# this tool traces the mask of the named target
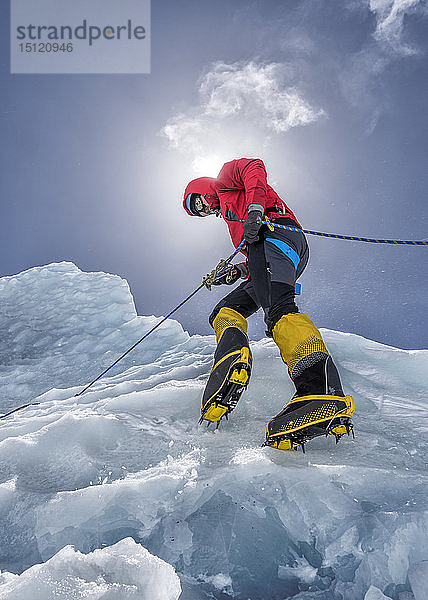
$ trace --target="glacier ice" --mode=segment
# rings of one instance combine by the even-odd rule
[[[384,595],[380,589],[374,586],[370,586],[369,590],[365,593],[364,600],[388,600],[388,598]]]
[[[415,597],[415,600],[426,600],[426,596],[428,595],[428,560],[425,560],[418,563],[414,563],[410,566],[408,574],[409,582],[410,580],[411,589]]]
[[[123,589],[106,588],[106,598],[128,599],[125,587],[137,582],[127,561],[135,558],[135,573],[155,556],[164,561],[156,586],[174,580],[174,569],[181,581],[181,600],[218,599],[259,600],[372,600],[384,597],[394,600],[420,600],[428,585],[427,435],[428,350],[398,350],[352,334],[323,330],[326,343],[338,364],[346,391],[356,397],[355,441],[316,438],[308,446],[306,455],[261,448],[266,422],[294,392],[273,341],[266,339],[253,343],[254,369],[251,384],[229,420],[215,432],[197,425],[202,390],[210,369],[215,343],[214,336],[189,336],[176,320],[168,320],[109,374],[79,398],[74,395],[157,322],[159,317],[137,317],[127,282],[117,276],[104,273],[84,273],[69,262],[34,268],[15,276],[0,278],[0,413],[36,399],[39,403],[0,421],[0,598],[19,599],[47,573],[55,579],[67,563],[72,589],[79,594],[80,568],[101,575],[85,581],[101,599],[105,585],[121,584]],[[124,560],[112,559],[122,543]],[[14,584],[20,595],[8,593]]]
[[[0,600],[11,598],[15,600],[45,600],[52,598],[67,600],[77,600],[83,598],[90,600],[177,600],[181,593],[180,581],[172,566],[157,557],[151,555],[147,550],[130,538],[126,538],[107,548],[97,549],[90,553],[84,554],[75,551],[72,546],[66,546],[45,563],[35,565],[21,574],[10,577],[3,585],[0,579]]]
[[[64,262],[44,267],[37,267],[14,276],[0,278],[0,358],[2,381],[0,400],[3,408],[15,407],[17,401],[26,401],[55,386],[78,385],[86,383],[97,370],[101,371],[117,357],[117,349],[127,348],[138,339],[160,319],[153,317],[138,317],[127,282],[118,276],[101,273],[84,273],[73,264]],[[158,330],[153,336],[150,346],[137,347],[134,354],[125,359],[125,366],[150,364],[164,352],[165,348],[187,340],[188,336],[177,322],[171,321],[169,327]]]

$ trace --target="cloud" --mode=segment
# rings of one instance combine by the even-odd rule
[[[353,11],[371,13],[375,18],[369,41],[366,41],[359,51],[350,56],[345,63],[338,77],[345,97],[351,105],[371,116],[365,132],[369,134],[374,130],[379,118],[388,108],[389,98],[383,94],[382,81],[382,74],[393,62],[404,57],[413,57],[421,52],[413,43],[406,29],[406,17],[410,15],[427,16],[428,12],[426,0],[362,0],[353,1],[346,6]]]
[[[407,14],[427,13],[427,9],[425,0],[369,0],[369,9],[376,15],[376,29],[374,33],[374,38],[383,46],[398,54],[405,55],[411,55],[417,52],[415,48],[403,40],[404,31],[404,19]]]
[[[281,65],[276,64],[260,65],[251,62],[243,66],[237,65],[217,64],[213,70],[206,75],[201,84],[200,90],[203,101],[203,109],[207,116],[220,118],[240,113],[244,116],[257,117],[266,129],[279,133],[283,133],[294,127],[306,125],[315,121],[323,115],[322,111],[312,108],[303,98],[296,88],[290,87],[286,88],[281,80]]]
[[[252,145],[253,137],[258,137],[257,143],[260,147],[260,137],[264,142],[269,135],[282,134],[293,128],[308,125],[318,120],[325,115],[323,110],[311,106],[298,89],[287,81],[290,74],[285,66],[277,63],[263,64],[249,62],[229,64],[218,63],[200,80],[198,90],[200,102],[198,106],[169,119],[162,132],[168,139],[171,146],[185,152],[193,153],[197,162],[199,153],[206,153],[208,148],[220,147],[228,137],[228,152],[239,151],[239,147]]]

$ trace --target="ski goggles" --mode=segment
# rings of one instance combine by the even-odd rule
[[[202,217],[207,216],[213,213],[210,205],[206,199],[204,195],[196,193],[191,193],[186,196],[185,202],[187,210],[193,215]]]

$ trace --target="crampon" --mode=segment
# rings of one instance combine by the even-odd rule
[[[251,372],[251,357],[248,347],[243,347],[242,349],[232,353],[234,359],[226,376],[217,391],[208,398],[203,404],[199,424],[207,420],[207,427],[212,423],[216,423],[216,429],[224,416],[227,421],[229,413],[233,411],[237,404],[241,395],[246,388],[248,384]]]
[[[354,436],[354,430],[351,418],[355,409],[353,397],[348,395],[343,397],[324,395],[313,395],[293,398],[283,409],[280,413],[271,419],[267,425],[266,441],[262,446],[268,446],[283,450],[296,450],[300,447],[305,453],[305,443],[314,438],[323,435],[334,435],[337,443],[345,434]]]

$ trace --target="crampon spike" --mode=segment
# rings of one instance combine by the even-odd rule
[[[217,424],[215,429],[217,430],[219,427],[221,420],[221,418],[218,422],[217,420]]]

